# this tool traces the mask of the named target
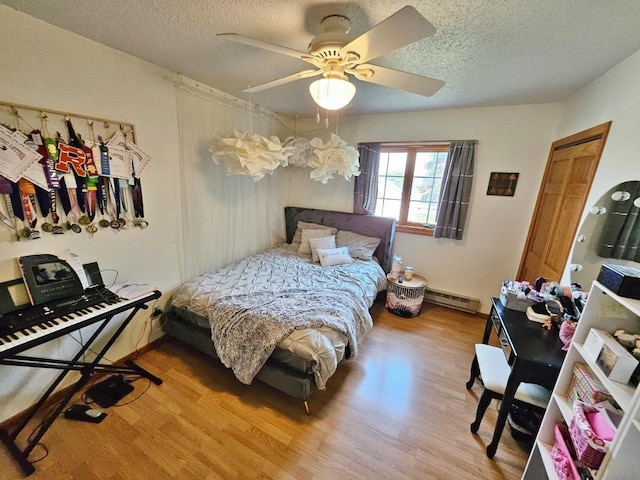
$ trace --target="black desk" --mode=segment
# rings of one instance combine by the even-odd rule
[[[489,458],[494,456],[516,391],[520,383],[533,383],[541,385],[549,390],[553,389],[566,354],[562,349],[563,343],[559,338],[557,327],[550,330],[544,329],[540,323],[528,320],[525,313],[507,309],[502,304],[498,298],[492,298],[492,307],[486,322],[482,343],[487,344],[493,327],[497,335],[508,362],[511,367],[511,372],[502,400],[496,425],[491,443],[487,447],[486,451]],[[470,389],[479,373],[477,361],[474,355],[470,379],[465,386]]]

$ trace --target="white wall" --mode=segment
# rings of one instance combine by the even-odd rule
[[[413,265],[416,272],[426,276],[431,287],[474,297],[481,299],[481,311],[489,311],[489,298],[498,294],[501,282],[515,277],[547,159],[550,146],[554,139],[561,110],[561,104],[547,104],[421,112],[406,114],[364,116],[350,119],[338,129],[338,134],[351,143],[378,141],[404,141],[470,139],[478,139],[474,184],[466,232],[462,242],[404,233],[396,233],[395,252],[403,257],[405,264]],[[327,185],[321,185],[308,179],[303,170],[297,173],[290,187],[289,204],[294,205],[352,211],[352,183],[339,179]],[[486,191],[491,171],[520,173],[514,197],[487,196]]]
[[[150,283],[166,293],[178,283],[176,242],[179,216],[179,191],[177,182],[178,138],[174,86],[164,78],[170,75],[167,71],[17,12],[0,4],[0,65],[0,100],[20,104],[135,123],[138,144],[154,158],[142,174],[146,218],[151,222],[147,230],[135,229],[123,232],[99,231],[92,239],[86,234],[49,235],[40,240],[13,242],[7,240],[7,233],[0,234],[0,281],[18,277],[15,259],[21,255],[50,252],[68,249],[78,254],[84,262],[98,261],[101,268],[118,270],[118,280],[136,280]],[[0,421],[12,416],[30,404],[51,373],[23,368],[0,366]],[[140,314],[129,328],[128,333],[107,356],[114,360],[134,351],[148,314]],[[67,356],[69,351],[77,349],[77,344],[68,338],[38,348],[48,354]],[[75,124],[76,128],[88,138],[86,127]],[[147,341],[146,333],[139,343],[143,346]]]

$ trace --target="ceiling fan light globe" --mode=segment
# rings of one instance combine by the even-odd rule
[[[347,80],[335,78],[322,78],[311,83],[309,90],[312,97],[317,104],[322,108],[328,110],[338,110],[349,104],[353,98],[356,92],[356,88],[352,83]]]

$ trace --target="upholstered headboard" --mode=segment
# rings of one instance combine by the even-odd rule
[[[285,215],[287,242],[291,243],[296,230],[297,222],[300,221],[320,224],[336,228],[340,230],[348,230],[362,235],[380,238],[381,242],[376,250],[375,254],[386,273],[390,272],[392,260],[396,219],[376,216],[296,207],[285,207]]]

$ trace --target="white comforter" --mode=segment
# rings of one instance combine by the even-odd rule
[[[386,276],[377,262],[373,261],[356,260],[351,264],[327,267],[311,263],[310,255],[297,254],[297,248],[287,244],[283,244],[265,252],[247,257],[235,263],[208,274],[201,275],[182,285],[175,294],[172,301],[172,306],[185,308],[202,317],[209,318],[209,308],[213,306],[219,298],[256,292],[273,291],[281,291],[290,289],[333,290],[349,291],[363,299],[367,306],[371,307],[378,293],[386,288]],[[280,342],[278,346],[312,362],[314,374],[318,388],[323,389],[327,379],[334,373],[337,366],[344,356],[347,341],[344,335],[327,327],[323,327],[316,329],[305,329],[297,330]]]

